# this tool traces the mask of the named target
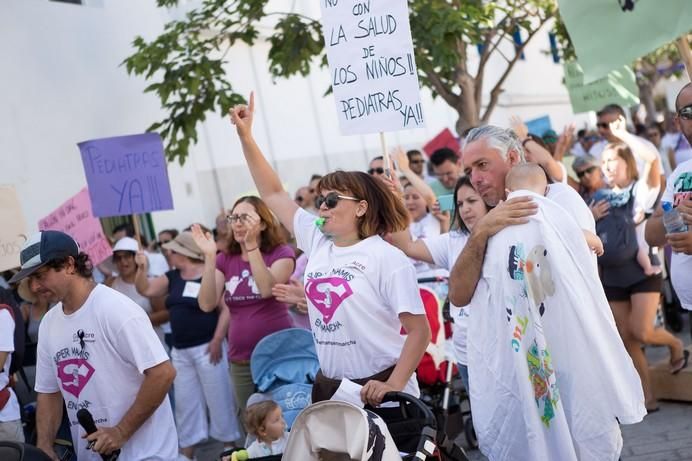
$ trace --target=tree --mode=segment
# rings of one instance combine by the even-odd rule
[[[242,96],[234,92],[224,67],[226,52],[237,43],[252,45],[259,39],[258,22],[267,18],[276,18],[276,22],[268,38],[270,49],[267,57],[270,72],[274,78],[308,74],[313,65],[327,65],[320,20],[292,12],[266,11],[268,0],[203,0],[201,6],[187,13],[184,19],[169,22],[160,36],[149,42],[138,36],[133,43],[136,51],[124,61],[127,71],[154,81],[144,91],[158,94],[167,116],[148,129],[160,131],[166,143],[168,159],[184,163],[191,142],[197,142],[196,125],[204,120],[207,112],[217,110],[224,114],[233,105],[243,101]],[[456,128],[459,135],[468,128],[487,121],[497,104],[505,82],[526,47],[541,27],[556,14],[555,0],[504,0],[500,2],[479,0],[409,0],[412,35],[420,81],[458,113]],[[484,79],[486,66],[492,57],[500,57],[507,64],[490,90],[487,105],[483,109]],[[177,0],[156,0],[159,8],[177,5]],[[502,48],[506,42],[514,46],[514,56],[507,56]],[[477,61],[469,56],[477,51],[479,55]]]

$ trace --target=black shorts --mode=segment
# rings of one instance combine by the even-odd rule
[[[628,301],[634,293],[660,293],[662,286],[662,278],[660,274],[658,274],[646,278],[627,287],[623,287],[603,286],[607,300],[610,301]]]

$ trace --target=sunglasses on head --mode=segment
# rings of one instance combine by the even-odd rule
[[[347,196],[341,195],[335,192],[330,192],[325,196],[319,195],[316,199],[315,203],[317,208],[321,208],[322,204],[325,204],[328,209],[332,209],[337,206],[338,202],[343,199],[348,200],[359,202],[360,200],[354,197]]]
[[[591,166],[586,169],[578,172],[576,173],[578,178],[582,178],[587,174],[589,174],[598,168],[597,166]]]
[[[692,104],[681,108],[678,112],[679,119],[680,118],[686,120],[692,120]]]
[[[385,171],[384,168],[380,167],[376,167],[378,168],[371,168],[367,170],[367,173],[370,175],[378,174],[379,175],[383,175]]]

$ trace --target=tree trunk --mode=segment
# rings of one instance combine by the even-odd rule
[[[461,93],[458,105],[454,107],[459,117],[455,125],[456,132],[462,138],[468,129],[479,126],[480,106],[476,104],[475,95],[475,80],[469,76],[465,76],[459,79],[459,86],[461,89]]]

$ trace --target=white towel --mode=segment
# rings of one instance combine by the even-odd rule
[[[623,444],[618,423],[629,424],[640,422],[646,413],[640,380],[618,333],[598,276],[593,257],[577,224],[560,205],[541,196],[523,191],[519,195],[531,195],[539,205],[539,211],[526,225],[508,227],[489,240],[483,272],[470,308],[469,345],[469,368],[472,415],[481,450],[491,460],[584,460],[605,461],[618,459]]]

